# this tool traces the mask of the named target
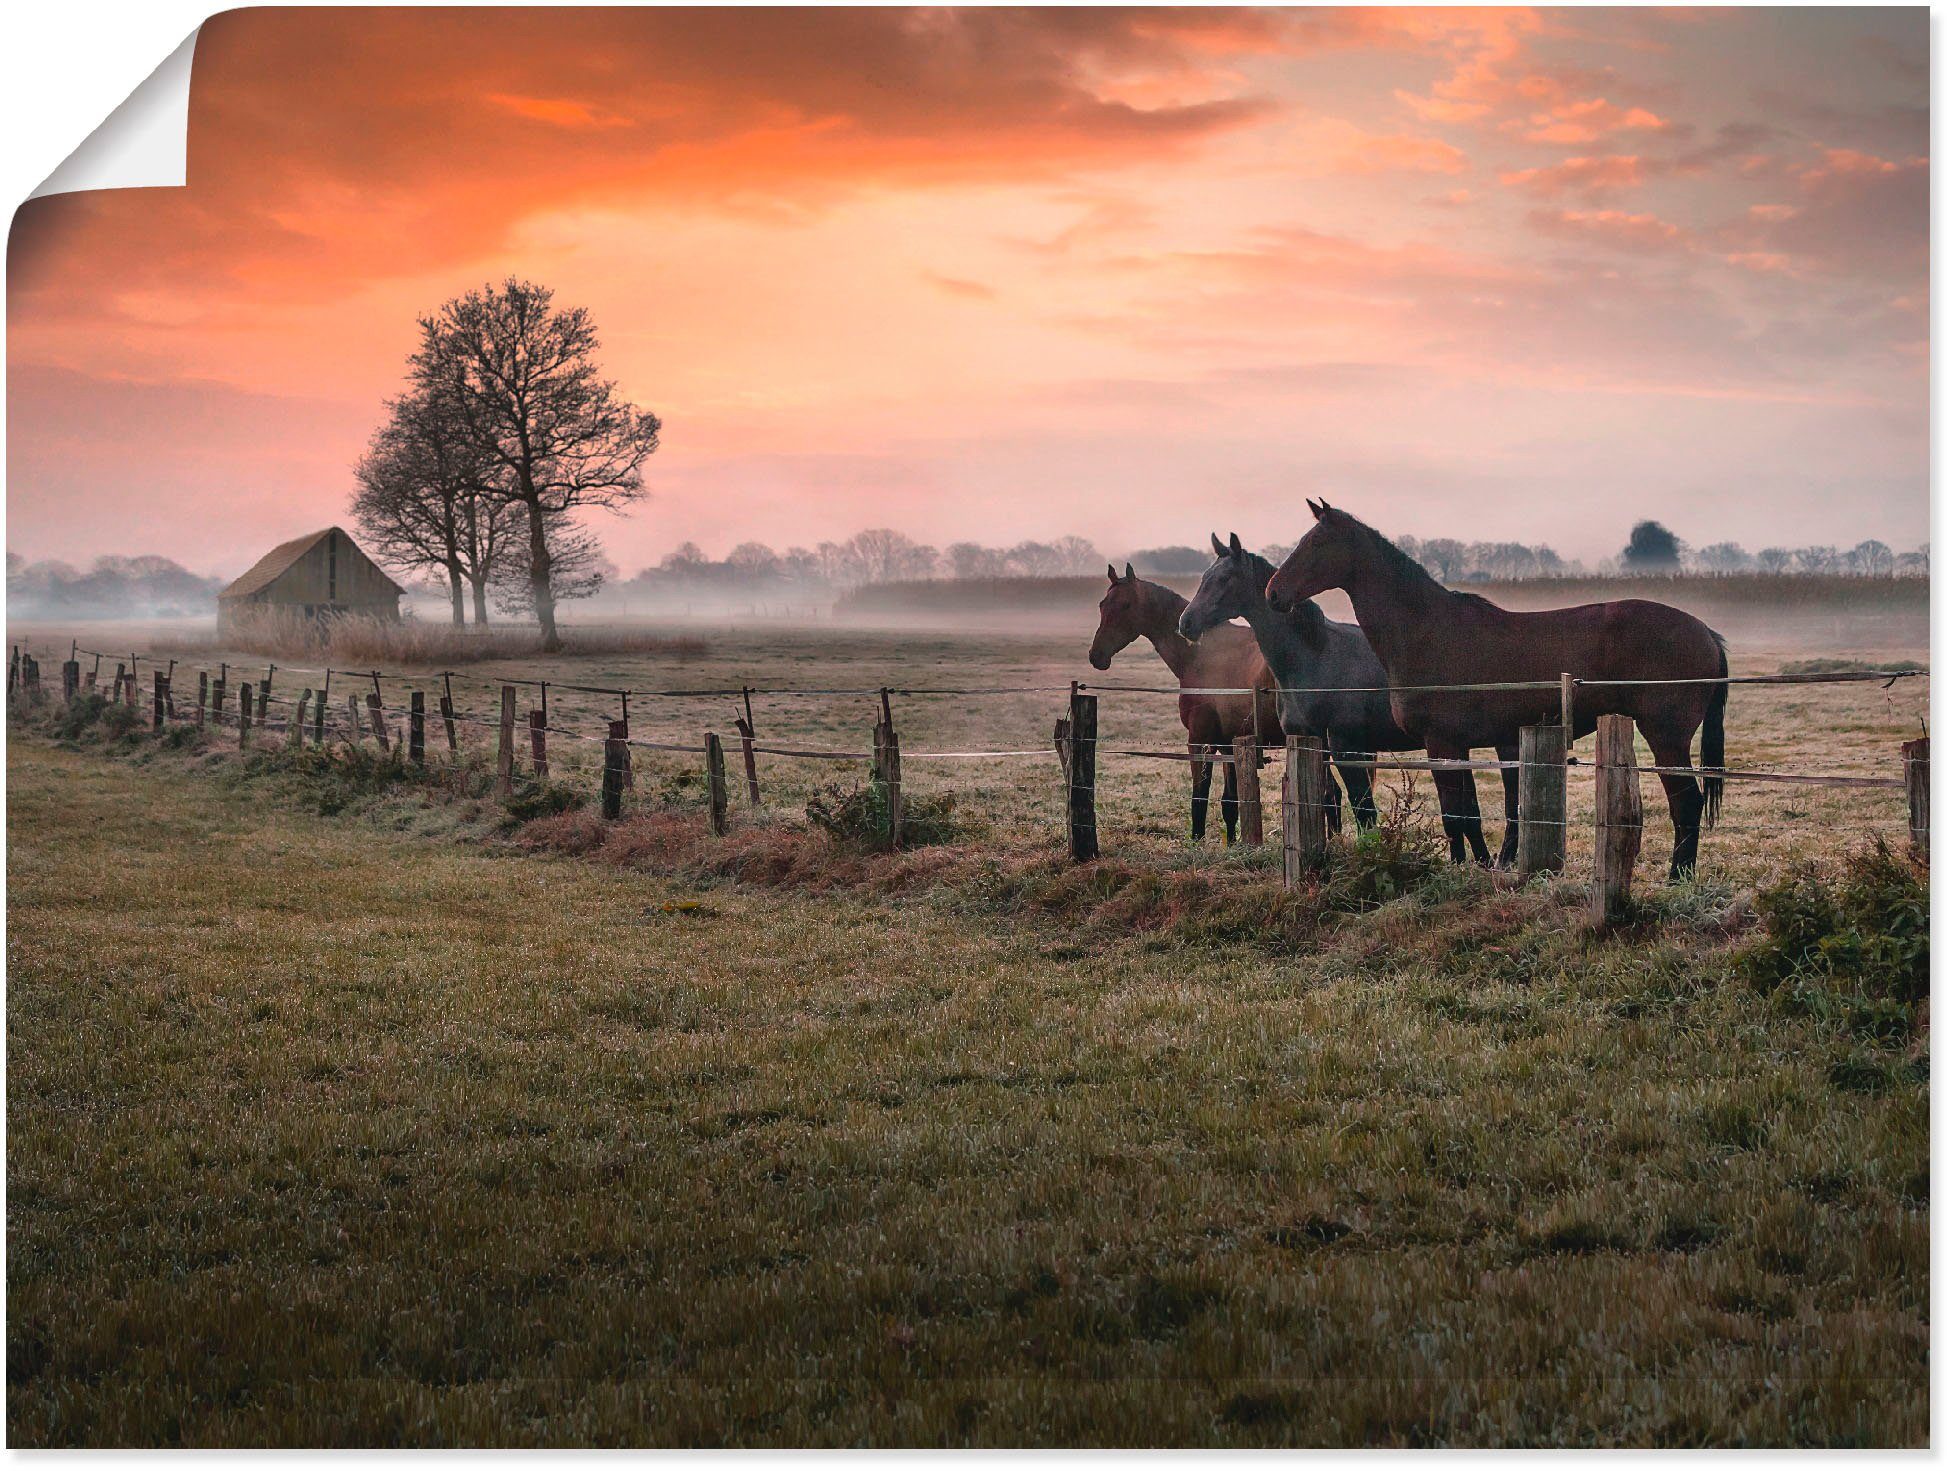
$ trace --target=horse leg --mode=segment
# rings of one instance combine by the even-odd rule
[[[1238,801],[1237,792],[1238,774],[1234,760],[1224,764],[1224,782],[1222,800],[1222,812],[1225,831],[1226,846],[1236,843],[1238,819]]]
[[[1191,805],[1191,841],[1202,842],[1205,833],[1211,770],[1209,762],[1199,759],[1200,746],[1191,744],[1191,771],[1193,782]]]
[[[1502,770],[1506,823],[1504,838],[1496,864],[1498,868],[1509,869],[1515,865],[1518,849],[1519,807],[1519,770],[1513,766]],[[1519,745],[1505,745],[1496,748],[1497,758],[1504,762],[1516,762],[1519,757]]]
[[[1660,774],[1659,778],[1665,790],[1674,830],[1674,844],[1669,878],[1673,881],[1694,875],[1705,800],[1701,784],[1693,775]],[[1658,766],[1691,768],[1691,758],[1688,739],[1674,740],[1662,732],[1644,732]]]
[[[1377,810],[1373,795],[1374,769],[1364,766],[1350,765],[1341,768],[1348,799],[1353,809],[1356,825],[1361,832],[1377,826]],[[1354,762],[1374,759],[1371,752],[1344,752],[1346,759]]]
[[[1481,824],[1475,775],[1471,770],[1443,771],[1433,773],[1440,802],[1442,824],[1449,841],[1451,861],[1457,864],[1465,862],[1470,848],[1475,861],[1486,867],[1489,862]],[[1467,748],[1435,739],[1429,739],[1426,752],[1432,760],[1467,760],[1471,754]]]

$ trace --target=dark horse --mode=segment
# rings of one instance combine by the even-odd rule
[[[1517,760],[1519,728],[1561,718],[1557,689],[1416,693],[1414,686],[1558,680],[1563,671],[1596,683],[1578,688],[1574,702],[1575,735],[1591,732],[1601,714],[1632,716],[1660,766],[1689,768],[1691,739],[1702,726],[1703,787],[1692,775],[1662,775],[1675,831],[1672,878],[1694,871],[1701,820],[1714,821],[1721,802],[1723,753],[1726,683],[1719,682],[1729,672],[1723,639],[1700,620],[1664,604],[1631,599],[1532,613],[1508,611],[1477,595],[1449,591],[1380,534],[1343,511],[1307,501],[1317,521],[1270,581],[1266,597],[1280,609],[1330,588],[1344,588],[1389,678],[1393,715],[1437,759],[1466,759],[1473,747],[1492,746],[1504,762]],[[1517,845],[1518,772],[1504,770],[1509,820],[1500,859],[1511,863]],[[1479,814],[1453,776],[1436,772],[1444,813]],[[1454,819],[1448,816],[1448,835],[1458,848]]]
[[[1092,668],[1108,670],[1113,656],[1139,637],[1146,637],[1184,689],[1254,689],[1255,695],[1179,694],[1179,714],[1188,736],[1193,782],[1191,814],[1192,838],[1200,841],[1205,831],[1212,763],[1205,759],[1208,747],[1217,746],[1228,756],[1237,736],[1255,736],[1261,747],[1284,742],[1272,690],[1274,679],[1248,630],[1231,628],[1207,641],[1193,642],[1178,633],[1177,623],[1187,601],[1168,587],[1138,579],[1129,563],[1121,576],[1109,565],[1109,590],[1100,603],[1100,622],[1088,656]],[[1227,841],[1235,841],[1237,819],[1236,766],[1226,762],[1222,809]]]
[[[1369,759],[1379,751],[1418,750],[1420,745],[1394,722],[1387,694],[1385,670],[1359,627],[1331,621],[1311,599],[1299,600],[1288,613],[1271,609],[1263,593],[1274,571],[1268,560],[1245,550],[1234,532],[1227,547],[1212,533],[1211,544],[1217,556],[1177,623],[1182,635],[1199,640],[1240,617],[1246,621],[1277,682],[1279,719],[1287,735],[1310,735],[1323,739],[1334,756]],[[1361,829],[1374,826],[1378,817],[1372,795],[1373,771],[1361,765],[1337,768]]]

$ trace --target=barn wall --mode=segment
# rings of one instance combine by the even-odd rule
[[[399,593],[387,576],[346,538],[336,533],[320,541],[266,587],[242,599],[223,599],[218,610],[221,615],[241,609],[273,606],[320,610],[327,608],[387,617],[397,617]],[[336,545],[335,597],[333,597],[332,544]]]

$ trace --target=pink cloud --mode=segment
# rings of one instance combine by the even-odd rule
[[[1602,155],[1569,158],[1560,164],[1505,172],[1500,175],[1501,184],[1541,197],[1560,197],[1568,194],[1599,195],[1639,186],[1645,178],[1645,161],[1636,155]]]

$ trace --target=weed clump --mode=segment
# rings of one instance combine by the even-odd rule
[[[890,835],[890,794],[884,782],[872,781],[861,787],[835,783],[814,790],[804,808],[808,821],[841,847],[864,848],[887,845]],[[964,824],[957,818],[955,794],[946,792],[935,795],[904,794],[903,802],[902,846],[915,847],[952,843],[964,835]]]
[[[504,805],[509,819],[518,824],[575,811],[581,808],[587,800],[585,793],[571,786],[550,780],[529,780],[519,782]]]
[[[1440,838],[1423,818],[1418,790],[1410,780],[1399,788],[1391,805],[1375,827],[1359,833],[1350,845],[1334,852],[1324,883],[1322,896],[1324,907],[1332,912],[1353,913],[1370,911],[1412,892],[1447,867],[1446,854]]]
[[[1849,854],[1835,880],[1809,864],[1796,867],[1775,884],[1758,891],[1755,904],[1766,934],[1743,955],[1743,967],[1753,987],[1795,1010],[1831,1019],[1862,1035],[1889,1038],[1909,1034],[1929,989],[1928,889],[1921,872],[1880,837]]]

